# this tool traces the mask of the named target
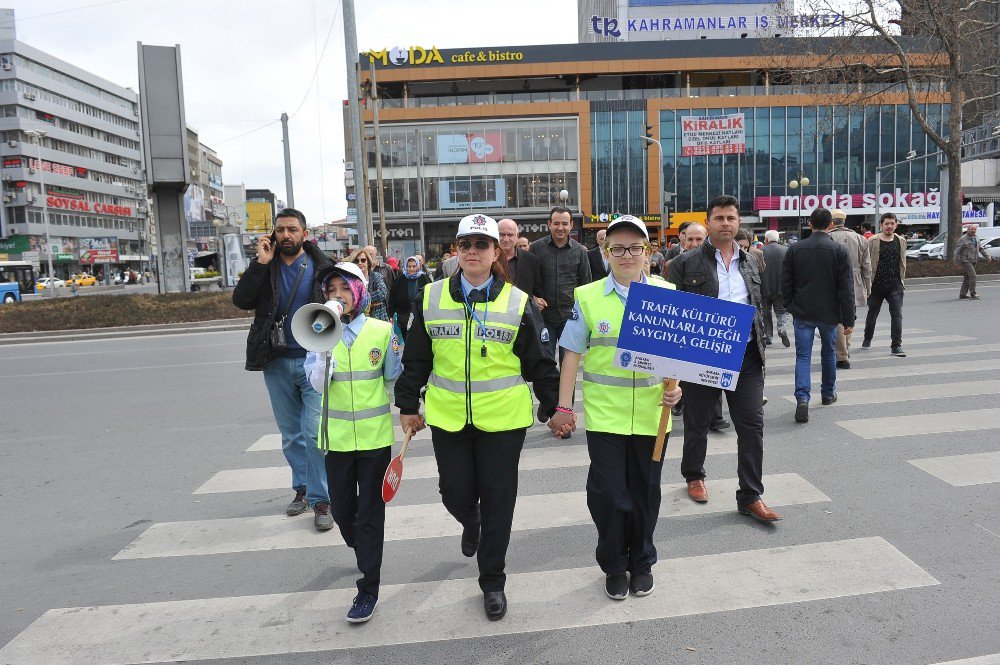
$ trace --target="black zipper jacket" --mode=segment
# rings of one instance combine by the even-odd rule
[[[553,414],[558,402],[559,374],[555,361],[541,340],[545,328],[538,311],[529,298],[513,346],[513,352],[521,360],[521,375],[524,380],[531,383],[536,397],[540,403],[537,414],[539,421],[546,422]],[[413,311],[413,323],[407,335],[403,353],[403,372],[395,383],[395,402],[402,415],[413,415],[419,412],[420,391],[427,384],[434,362],[430,338],[424,324],[423,303],[423,288],[417,294]],[[463,299],[461,285],[461,271],[450,277],[448,287],[452,298],[460,303]],[[490,302],[495,301],[506,282],[500,276],[495,275],[487,296]],[[467,355],[470,351],[470,343],[468,336],[465,341]],[[465,313],[467,323],[472,319],[466,308]]]
[[[249,371],[262,371],[271,359],[269,339],[271,327],[278,313],[276,309],[277,299],[274,294],[280,292],[278,283],[282,259],[277,250],[272,260],[267,264],[261,264],[254,258],[239,280],[232,294],[233,305],[241,309],[255,312],[247,340],[245,369]],[[302,244],[304,250],[314,262],[314,274],[318,275],[320,270],[333,264],[314,243],[307,241]],[[321,292],[321,285],[315,281],[312,287],[312,301],[321,303],[325,301]],[[289,310],[288,317],[293,316],[295,312]]]

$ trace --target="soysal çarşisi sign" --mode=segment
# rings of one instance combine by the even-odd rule
[[[878,212],[911,213],[921,213],[940,212],[941,199],[939,190],[933,189],[926,193],[909,193],[897,188],[893,193],[840,194],[835,190],[828,194],[821,194],[768,197],[755,197],[754,207],[761,217],[795,217],[807,215],[817,208],[840,209],[848,214],[861,215],[872,215]]]

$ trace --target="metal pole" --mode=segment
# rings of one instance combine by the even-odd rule
[[[424,202],[423,198],[422,161],[422,139],[420,129],[415,130],[417,145],[417,149],[416,153],[417,161],[416,168],[418,184],[418,219],[421,254],[425,254],[427,250],[424,225]]]
[[[881,167],[876,167],[875,184],[875,220],[873,224],[874,232],[880,232],[880,227],[879,221],[880,213],[880,196],[881,174]]]
[[[382,256],[388,258],[387,243],[387,237],[382,160],[379,117],[379,108],[380,102],[378,96],[374,60],[370,64],[370,73],[371,91],[370,96],[372,103],[376,169],[376,187],[381,237]]]
[[[288,119],[289,117],[287,113],[281,113],[284,159],[286,194],[288,207],[295,208],[290,157],[290,148],[288,130]]]
[[[369,244],[367,224],[367,165],[361,139],[361,120],[358,95],[359,91],[357,70],[358,64],[358,54],[354,0],[343,0],[343,13],[345,40],[347,85],[351,141],[356,170],[355,182],[356,206],[358,213],[357,231],[360,247]]]
[[[659,241],[662,247],[665,235],[664,226],[666,222],[664,215],[665,213],[665,173],[663,167],[663,151],[661,142],[653,137],[642,137],[648,142],[656,144],[660,158],[660,209],[661,221],[659,235]]]
[[[41,199],[40,206],[42,210],[46,242],[46,250],[48,273],[50,280],[50,284],[53,284],[55,279],[52,257],[52,249],[49,228],[49,217],[46,202],[46,198],[44,172],[41,155],[41,139],[45,136],[45,132],[41,130],[30,130],[25,132],[36,140],[36,155],[39,177],[41,193]],[[53,285],[49,290],[51,298],[55,296],[55,290]]]

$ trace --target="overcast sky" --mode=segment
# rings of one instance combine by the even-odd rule
[[[344,150],[341,107],[346,95],[345,56],[342,11],[338,0],[21,0],[4,2],[0,6],[15,8],[18,39],[120,85],[138,90],[136,43],[181,46],[187,120],[205,144],[216,149],[224,162],[223,175],[226,184],[244,183],[248,188],[268,188],[285,199],[280,122],[240,138],[233,138],[277,119],[283,111],[289,113],[295,202],[312,224],[344,217],[346,209],[343,181]],[[505,0],[502,4],[480,0],[356,0],[358,50],[397,46],[475,47],[576,42],[576,2],[572,0]],[[329,41],[321,60],[317,59],[329,34]],[[320,62],[315,84],[308,86]]]

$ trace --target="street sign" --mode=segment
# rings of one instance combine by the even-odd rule
[[[345,187],[347,188],[351,188],[355,187],[355,181],[352,177],[351,179],[345,179]]]
[[[346,200],[349,201],[356,201],[357,197],[356,193],[350,192],[346,194]]]
[[[36,275],[40,270],[40,252],[36,250],[37,251],[28,251],[22,252],[22,260],[31,263]]]
[[[736,389],[743,358],[755,315],[755,307],[637,282],[631,285],[616,350],[616,363],[620,368],[673,378],[732,391]]]

